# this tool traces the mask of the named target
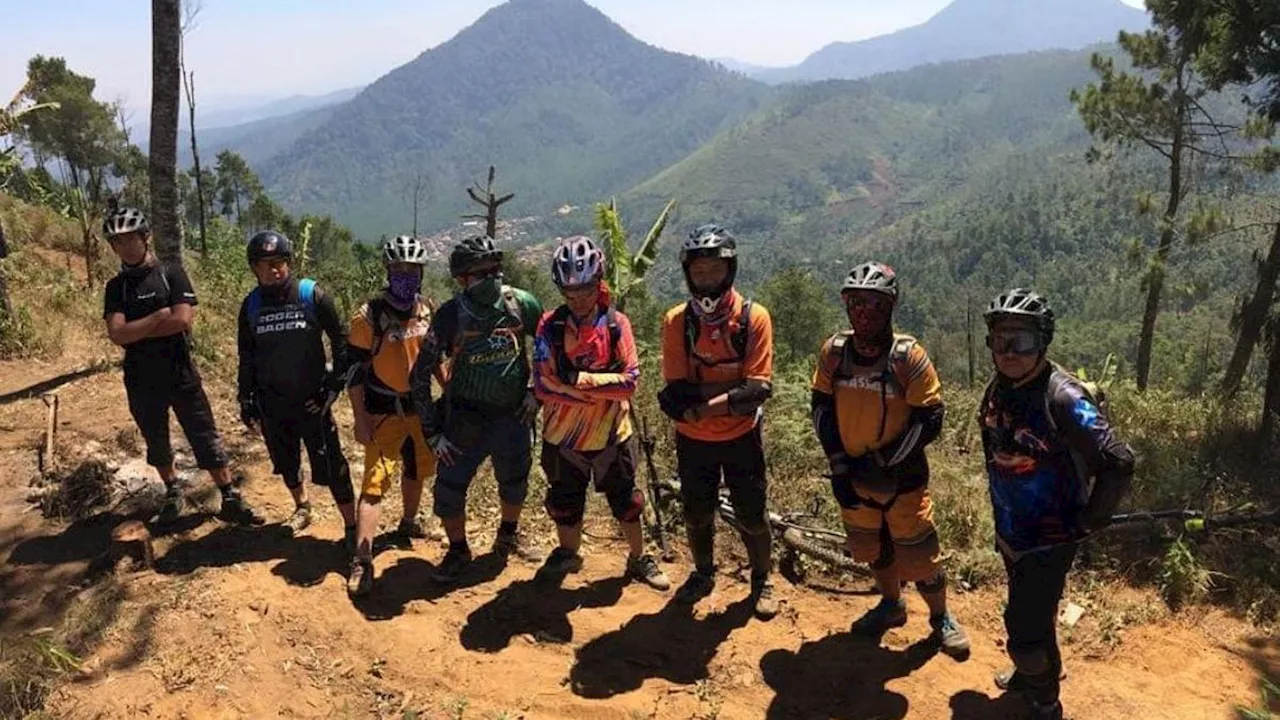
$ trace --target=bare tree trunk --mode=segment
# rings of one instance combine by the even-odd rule
[[[1239,336],[1219,389],[1220,395],[1225,399],[1231,399],[1238,391],[1252,354],[1266,322],[1275,294],[1277,282],[1280,278],[1280,223],[1278,221],[1267,257],[1259,266],[1257,285],[1253,294],[1241,310]]]
[[[1175,239],[1175,225],[1183,193],[1183,163],[1185,125],[1180,119],[1173,132],[1170,155],[1169,176],[1169,198],[1162,218],[1164,224],[1154,262],[1147,279],[1148,291],[1142,323],[1137,364],[1137,388],[1141,392],[1148,388],[1156,321],[1158,317],[1167,261]]]
[[[180,99],[181,10],[179,0],[152,0],[152,97],[149,154],[149,169],[152,229],[157,253],[162,260],[181,264],[181,240],[177,216],[176,162]]]
[[[973,331],[973,323],[972,300],[971,295],[966,292],[966,336],[968,368],[967,379],[969,389],[974,386],[976,378],[976,362]]]
[[[195,128],[196,108],[194,97],[194,71],[186,72],[183,59],[182,75],[186,97],[189,109],[190,140],[195,174],[195,184],[197,199],[199,227],[200,231],[200,250],[202,258],[207,255],[207,229],[203,188],[203,182]]]
[[[1271,319],[1269,333],[1269,344],[1270,352],[1267,377],[1262,416],[1259,429],[1259,448],[1266,448],[1270,446],[1270,441],[1274,434],[1277,417],[1280,413],[1280,316],[1276,316]]]

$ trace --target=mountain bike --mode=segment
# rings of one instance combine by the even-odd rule
[[[1268,525],[1280,525],[1280,510],[1258,511],[1249,503],[1223,513],[1215,514],[1203,511],[1186,509],[1180,510],[1144,511],[1112,515],[1110,528],[1168,521],[1180,521],[1184,531],[1194,534],[1209,533],[1219,529],[1238,527]]]
[[[784,562],[793,560],[795,555],[802,555],[815,559],[860,578],[872,579],[874,575],[867,564],[856,561],[848,555],[845,532],[834,531],[822,526],[816,503],[815,507],[807,512],[794,512],[780,513],[768,510],[766,517],[775,542],[779,542],[784,548]],[[654,488],[657,503],[680,503],[681,482],[677,477],[658,481]],[[726,524],[740,532],[743,528],[731,503],[728,489],[723,487],[719,489],[717,513]]]

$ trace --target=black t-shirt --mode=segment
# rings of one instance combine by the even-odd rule
[[[157,262],[147,267],[123,270],[107,283],[104,293],[104,318],[109,318],[112,314],[121,313],[128,322],[143,318],[165,308],[182,304],[197,305],[197,299],[189,277],[179,265]],[[124,364],[128,367],[174,366],[177,362],[189,362],[188,333],[179,333],[167,337],[145,338],[125,346]]]

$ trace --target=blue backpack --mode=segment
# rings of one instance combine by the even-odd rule
[[[313,279],[305,278],[299,281],[299,296],[304,308],[306,319],[311,327],[316,327],[317,325],[314,307],[314,294],[316,283]],[[259,285],[248,295],[246,312],[250,328],[256,328],[258,316],[261,309],[261,289]]]

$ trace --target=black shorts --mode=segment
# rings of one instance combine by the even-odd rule
[[[633,436],[617,446],[612,460],[604,471],[592,473],[564,455],[559,446],[543,442],[540,464],[549,480],[545,506],[554,521],[563,525],[575,525],[581,521],[585,508],[587,489],[594,477],[594,488],[605,495],[614,518],[624,522],[633,522],[639,519],[643,506],[643,494],[636,489],[636,442]],[[597,459],[599,453],[582,454],[585,460]]]
[[[339,435],[331,413],[311,414],[301,410],[289,412],[269,412],[264,408],[262,423],[263,435],[275,474],[283,476],[287,484],[294,488],[299,480],[302,447],[305,445],[310,462],[312,483],[322,486],[330,486],[336,478],[350,484],[350,472],[348,463],[342,452]]]
[[[757,425],[753,430],[733,440],[717,442],[701,441],[677,434],[676,447],[678,470],[681,481],[681,493],[687,517],[704,517],[714,515],[719,505],[719,489],[722,476],[729,490],[732,504],[740,519],[761,522],[765,514],[767,486],[761,427]]]
[[[229,462],[197,369],[188,361],[172,365],[125,365],[124,380],[130,411],[145,441],[147,463],[154,467],[170,467],[174,460],[169,431],[169,410],[173,410],[191,447],[199,468],[206,470],[215,470],[227,467]]]

